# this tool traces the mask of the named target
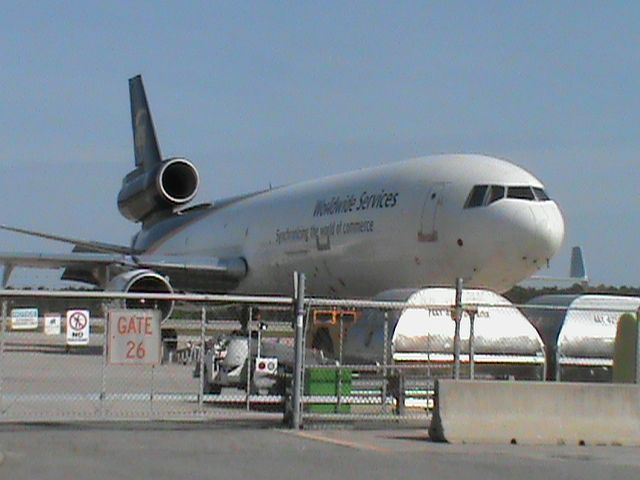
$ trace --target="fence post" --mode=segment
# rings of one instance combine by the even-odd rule
[[[293,377],[292,398],[293,407],[292,426],[293,429],[300,429],[301,423],[301,411],[303,354],[304,309],[305,289],[305,274],[297,272],[295,274],[295,306],[296,310],[295,335],[295,357]]]
[[[204,403],[204,387],[206,379],[204,370],[205,356],[205,335],[206,313],[206,307],[203,305],[201,309],[201,321],[200,340],[200,344],[199,373],[199,380],[200,378],[199,387],[199,393],[198,397],[199,401],[199,408],[202,412]]]
[[[339,328],[339,365],[337,383],[337,392],[336,413],[339,413],[341,410],[343,381],[342,383],[343,361],[343,343],[344,325],[342,312],[340,313]]]
[[[453,378],[458,381],[460,377],[460,327],[462,315],[462,291],[463,281],[461,277],[456,280],[456,290],[455,297],[454,318],[455,325],[454,340],[454,365]]]
[[[388,311],[385,310],[384,315],[383,343],[383,355],[382,364],[383,370],[382,393],[382,411],[386,413],[387,388],[387,384],[389,380],[388,369],[388,334]]]
[[[105,402],[106,398],[106,374],[108,342],[109,311],[105,302],[101,302],[101,308],[104,320],[103,329],[103,348],[102,353],[101,376],[101,388],[99,396],[101,418],[104,420],[106,416]]]
[[[435,388],[432,372],[430,355],[431,353],[431,349],[430,334],[427,334],[426,343],[427,357],[427,372],[426,391],[427,411],[429,408],[429,402],[432,397],[432,394]]]
[[[246,410],[250,412],[250,403],[251,389],[252,373],[253,371],[251,367],[252,363],[252,339],[253,307],[249,306],[247,313],[247,322],[246,326],[247,336],[247,346],[248,350],[247,359],[247,370],[246,393]],[[260,354],[260,345],[259,343],[262,340],[258,338],[258,357]]]
[[[635,383],[640,385],[640,322],[639,324],[640,318],[640,306],[636,313],[636,354]]]
[[[477,307],[474,308],[469,308],[467,311],[469,315],[470,320],[469,343],[469,378],[474,381],[475,377],[475,319],[477,312]]]
[[[0,415],[4,416],[4,409],[2,408],[4,389],[3,390],[4,370],[4,342],[5,332],[7,321],[7,300],[2,300],[2,309],[0,323]]]

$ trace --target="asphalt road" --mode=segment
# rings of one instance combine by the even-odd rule
[[[139,423],[90,425],[84,424],[16,426],[8,425],[0,426],[0,478],[59,479],[77,478],[108,479],[174,479],[178,478],[261,479],[304,479],[308,480],[346,478],[350,480],[393,479],[434,479],[451,480],[506,479],[634,479],[640,477],[640,458],[638,449],[618,447],[543,447],[435,444],[428,441],[424,430],[358,430],[346,429],[288,431],[257,423],[236,421],[232,423]]]

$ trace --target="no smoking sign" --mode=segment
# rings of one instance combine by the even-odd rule
[[[86,345],[89,343],[90,335],[90,312],[87,310],[69,310],[66,314],[66,341],[67,345],[77,346],[78,345]]]

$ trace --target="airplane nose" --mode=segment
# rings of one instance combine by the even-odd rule
[[[564,238],[565,228],[564,220],[561,211],[555,203],[550,201],[548,205],[543,205],[546,221],[540,219],[541,238],[542,236],[541,242],[547,253],[547,259],[549,259],[555,255],[559,250]]]
[[[539,203],[531,207],[518,209],[511,218],[517,245],[519,245],[523,259],[529,260],[541,266],[541,262],[547,262],[558,252],[564,237],[564,221],[561,213],[555,202]]]

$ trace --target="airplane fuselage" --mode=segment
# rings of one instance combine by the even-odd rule
[[[452,285],[456,278],[463,277],[466,286],[504,291],[545,265],[559,248],[564,232],[562,217],[555,201],[505,197],[491,203],[469,208],[470,191],[477,185],[516,186],[543,189],[542,184],[528,172],[508,162],[480,155],[444,155],[414,159],[268,190],[221,206],[169,218],[141,231],[133,246],[150,254],[229,258],[240,257],[245,259],[248,269],[247,276],[232,289],[239,293],[290,294],[292,287],[292,272],[298,271],[306,273],[308,292],[314,295],[368,297],[389,289]],[[189,279],[171,279],[175,287]],[[198,290],[210,290],[203,284]]]

